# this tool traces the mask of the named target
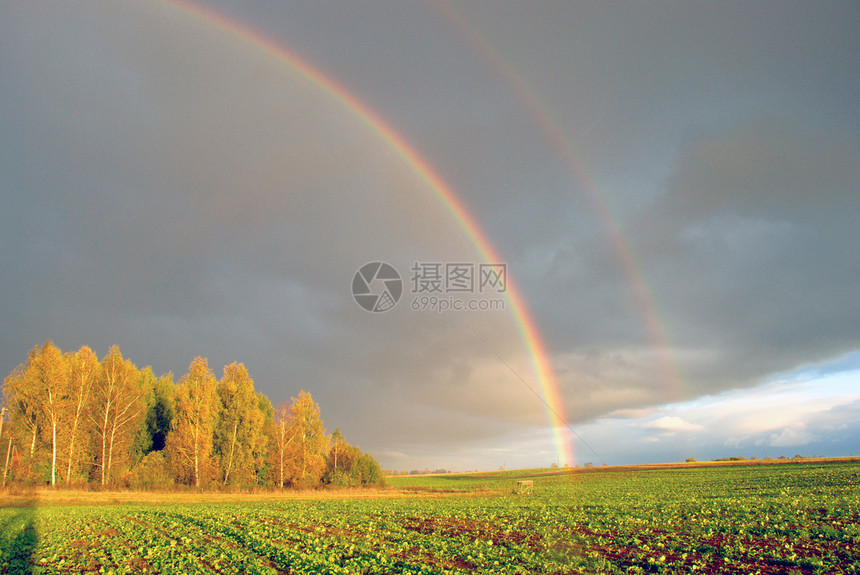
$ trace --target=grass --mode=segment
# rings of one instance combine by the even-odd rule
[[[155,490],[151,491],[111,490],[93,490],[40,488],[27,490],[7,490],[0,492],[0,508],[32,506],[38,507],[57,506],[127,505],[132,504],[159,505],[186,504],[257,503],[280,501],[298,501],[309,500],[411,497],[416,495],[415,490],[392,488],[373,488],[322,490],[269,490],[254,492],[204,492]]]

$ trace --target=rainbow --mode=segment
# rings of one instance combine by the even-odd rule
[[[323,72],[284,47],[253,29],[216,12],[185,0],[156,0],[161,3],[190,16],[219,31],[241,38],[301,74],[338,100],[345,108],[359,118],[397,153],[432,190],[450,214],[454,217],[485,261],[491,263],[503,261],[478,224],[448,184],[405,138],[371,108]],[[529,312],[525,299],[514,281],[508,276],[506,293],[512,315],[531,359],[533,369],[539,383],[550,424],[553,431],[558,463],[574,465],[575,460],[569,433],[570,429],[563,415],[565,411],[556,380],[548,359],[548,354],[535,321]]]
[[[547,105],[515,69],[503,58],[499,52],[480,31],[444,1],[433,5],[439,14],[465,37],[480,56],[501,79],[509,90],[515,95],[523,109],[579,182],[593,212],[597,217],[628,282],[633,291],[649,337],[658,353],[659,369],[668,389],[676,399],[682,399],[682,377],[673,359],[668,336],[660,317],[656,301],[650,291],[634,255],[634,251],[624,237],[620,227],[606,203],[597,191],[588,171],[580,160],[581,154],[576,153],[572,142],[564,136]]]

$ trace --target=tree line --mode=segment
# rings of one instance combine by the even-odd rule
[[[185,485],[201,489],[222,488],[349,486],[383,484],[383,474],[374,458],[348,443],[339,430],[328,435],[312,395],[302,390],[292,401],[275,407],[263,393],[255,391],[253,381],[242,362],[224,366],[222,379],[217,379],[205,358],[196,357],[176,384],[171,372],[157,377],[150,367],[139,369],[114,346],[101,360],[87,345],[75,352],[64,353],[50,341],[30,351],[27,361],[14,369],[4,381],[0,425],[0,453],[4,455],[2,482],[79,486],[90,485],[149,489]]]

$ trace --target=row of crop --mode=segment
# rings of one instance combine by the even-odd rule
[[[36,528],[41,538],[30,559],[33,572],[58,573],[69,572],[136,573],[299,573],[468,573],[478,571],[501,573],[536,573],[565,566],[546,558],[535,538],[510,527],[517,519],[498,518],[495,522],[457,516],[440,517],[423,505],[394,513],[389,508],[361,503],[358,509],[333,509],[327,505],[289,504],[281,508],[233,505],[206,508],[201,506],[166,506],[153,509],[120,507],[62,508],[40,510]]]
[[[748,572],[857,573],[860,565],[860,504],[855,490],[844,490],[857,481],[857,466],[797,467],[789,470],[747,469],[604,474],[569,479],[554,477],[536,483],[537,495],[304,501],[245,504],[82,507],[0,510],[2,572],[12,573],[24,565],[33,573],[101,572],[106,573],[421,573],[495,573]]]

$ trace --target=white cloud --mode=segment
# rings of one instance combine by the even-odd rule
[[[605,417],[608,419],[642,419],[654,413],[657,409],[652,407],[641,408],[619,409],[611,412]]]
[[[734,449],[743,447],[746,443],[746,438],[743,437],[731,436],[724,441],[723,446],[729,448]]]
[[[645,429],[654,429],[670,431],[696,431],[704,429],[703,425],[694,424],[676,416],[664,416],[644,425]]]
[[[807,445],[812,442],[815,438],[806,428],[804,424],[801,423],[794,426],[784,428],[778,433],[774,433],[769,436],[767,444],[773,447],[787,447]]]

